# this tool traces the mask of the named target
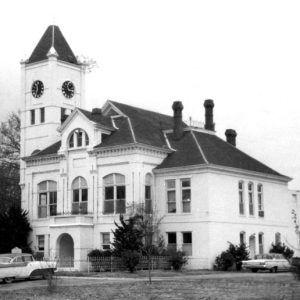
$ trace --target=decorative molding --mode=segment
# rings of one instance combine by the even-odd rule
[[[38,166],[42,165],[51,164],[55,164],[60,162],[61,158],[59,155],[55,154],[53,155],[47,155],[34,158],[35,157],[26,157],[22,158],[26,163],[26,167]]]

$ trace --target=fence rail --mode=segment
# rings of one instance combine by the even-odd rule
[[[109,256],[111,257],[88,257],[88,272],[99,272],[108,271],[112,272],[125,270],[126,268],[124,265],[121,257]],[[170,257],[166,256],[152,256],[150,260],[150,267],[152,270],[159,269],[171,269]],[[139,262],[136,268],[138,270],[148,269],[148,260],[147,256],[141,256]]]

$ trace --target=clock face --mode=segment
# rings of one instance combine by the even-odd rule
[[[34,81],[31,88],[32,94],[35,98],[40,98],[43,94],[44,90],[44,86],[42,81],[38,80],[37,80],[35,81]]]
[[[67,98],[71,98],[73,97],[75,92],[75,88],[74,84],[70,81],[65,81],[62,85],[62,91],[63,95]]]

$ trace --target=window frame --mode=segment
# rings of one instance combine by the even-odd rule
[[[183,178],[181,179],[180,180],[180,186],[181,204],[181,209],[182,213],[191,213],[191,201],[192,196],[191,183],[191,178]],[[190,198],[188,200],[184,200],[183,197],[183,191],[187,191],[188,189],[190,193]],[[188,211],[184,211],[184,204],[187,203],[189,204],[189,209]],[[189,182],[189,186],[187,187],[183,187],[183,183],[184,181],[188,181]]]
[[[167,234],[167,249],[177,251],[177,242],[178,244],[177,237],[177,232],[169,232],[165,233]],[[170,243],[170,237],[172,234],[175,238],[175,243]]]
[[[254,195],[254,186],[253,182],[248,182],[248,198],[249,212],[249,216],[255,216],[255,212]]]
[[[110,232],[102,232],[101,235],[101,249],[105,251],[106,250],[111,250],[110,237]],[[108,236],[108,241],[106,244],[105,237],[107,234]]]
[[[144,192],[145,190],[144,199],[144,209],[146,214],[148,214],[152,213],[153,207],[152,209],[153,197],[153,177],[151,173],[147,173],[145,176],[145,181]]]
[[[56,181],[52,180],[47,180],[40,182],[37,186],[37,191],[38,199],[37,204],[38,202],[38,219],[41,219],[57,215],[57,198],[58,184]],[[45,212],[46,210],[45,216],[42,216],[42,208],[46,208]],[[44,182],[46,184],[46,188],[42,189],[41,187]],[[55,184],[55,189],[50,187],[50,183]],[[46,201],[45,205],[40,203],[44,200]],[[55,200],[53,203],[49,203],[54,199]],[[44,198],[43,200],[41,196],[45,196],[45,199]]]
[[[33,110],[30,110],[30,123],[31,125],[35,125],[36,121],[35,123],[35,109],[31,109]]]
[[[76,128],[70,133],[68,138],[67,141],[68,149],[75,149],[84,148],[88,146],[89,146],[90,141],[89,137],[87,133],[84,129],[80,128]]]
[[[264,199],[263,186],[260,182],[257,186],[257,198],[258,212],[258,216],[260,217],[264,217]]]
[[[261,231],[258,235],[258,242],[259,250],[259,254],[264,254],[264,233],[262,232]]]
[[[165,182],[166,189],[166,193],[167,213],[170,214],[176,214],[177,212],[176,189],[176,179],[167,179]],[[174,192],[174,201],[169,201],[169,192]],[[174,182],[174,187],[168,187],[168,182]],[[170,211],[170,206],[175,204],[175,208],[172,209],[175,211]]]
[[[45,240],[45,235],[38,235],[36,236],[37,238],[37,246],[38,252],[43,252],[44,254],[45,250],[45,242],[46,238]],[[43,243],[43,247],[40,247],[41,243],[42,245]],[[44,249],[39,249],[42,248]],[[41,242],[42,239],[42,243]]]
[[[277,232],[275,234],[275,245],[277,245],[281,244],[281,233]]]
[[[246,232],[245,231],[241,231],[239,234],[239,239],[240,245],[246,245]]]
[[[192,256],[193,254],[192,255],[193,242],[192,231],[186,231],[182,232],[182,249],[184,253],[188,256]],[[185,243],[184,241],[184,237],[186,234],[190,234],[190,238],[191,242],[189,243]]]
[[[87,180],[83,177],[81,176],[77,176],[72,182],[71,186],[72,196],[72,214],[88,214],[88,194],[89,196],[88,189],[88,184]],[[76,197],[77,199],[77,195],[75,196],[75,192],[76,194],[78,193],[78,201],[74,201],[75,197]],[[77,179],[78,181],[78,187],[74,188],[74,185],[77,184]],[[86,194],[86,195],[83,194],[87,193]],[[85,198],[85,200],[82,199]]]
[[[40,109],[40,123],[45,123],[45,108],[43,107],[41,108]]]
[[[126,213],[126,176],[120,173],[112,173],[108,174],[102,178],[103,186],[103,212],[101,212],[105,215],[111,215],[122,214]],[[113,203],[113,210],[111,211],[107,209],[107,205],[109,202]],[[106,198],[107,196],[106,191],[107,193],[108,189],[112,190],[112,198]],[[112,178],[112,181],[108,183],[105,182],[105,180],[110,180],[108,179]],[[122,178],[122,182],[118,182],[118,175],[120,179],[121,178]],[[124,193],[124,197],[120,199],[120,194],[121,194]],[[118,208],[123,208],[121,207],[125,208],[122,210],[118,210]]]
[[[244,186],[244,181],[240,180],[238,183],[238,187],[239,193],[238,192],[239,198],[239,214],[242,216],[246,215],[245,214],[245,207]]]

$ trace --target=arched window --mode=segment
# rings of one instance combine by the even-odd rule
[[[281,235],[278,231],[275,235],[275,245],[279,245],[281,242]]]
[[[125,180],[125,176],[120,174],[109,174],[103,178],[104,192],[104,206],[103,213],[106,214],[122,214],[126,212],[126,195]]]
[[[44,181],[38,184],[38,218],[46,218],[49,214],[49,216],[53,216],[57,214],[57,183],[54,181]]]
[[[149,173],[147,173],[145,177],[145,213],[149,213],[148,214],[152,212],[152,191],[153,179],[151,174]]]
[[[69,138],[69,148],[75,148],[87,146],[89,145],[89,138],[87,134],[84,130],[80,129],[75,129],[71,134]]]
[[[240,215],[244,215],[245,211],[244,206],[244,183],[243,181],[239,181],[238,185],[239,193],[239,211]]]
[[[262,184],[258,184],[257,187],[257,194],[258,210],[258,216],[260,217],[264,217],[264,211],[263,194],[263,186]]]
[[[258,235],[259,250],[259,254],[263,254],[264,252],[264,235],[261,231]]]
[[[254,214],[254,205],[253,188],[253,184],[254,183],[250,182],[248,184],[248,191],[249,207],[249,215],[253,216]]]
[[[88,186],[86,180],[82,177],[78,177],[73,180],[72,187],[73,198],[72,209],[72,213],[75,214],[87,214],[88,194]]]
[[[241,231],[239,236],[240,240],[240,245],[247,243],[246,242],[246,233],[243,231]]]

